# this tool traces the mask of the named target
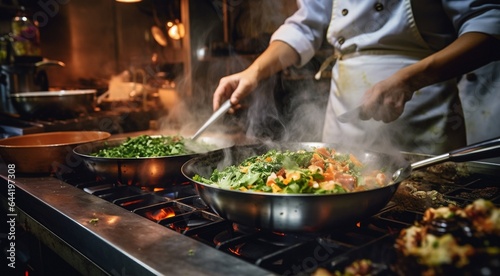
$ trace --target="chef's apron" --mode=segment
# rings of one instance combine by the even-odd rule
[[[331,21],[327,33],[327,39],[335,48],[337,60],[332,70],[332,79],[323,132],[323,142],[361,145],[383,150],[395,149],[401,151],[435,154],[443,153],[465,145],[465,126],[455,79],[423,88],[415,92],[411,100],[406,103],[403,114],[396,120],[390,123],[385,123],[373,120],[357,120],[351,123],[342,123],[337,120],[337,116],[359,105],[365,92],[376,83],[390,76],[402,68],[415,63],[433,52],[421,36],[415,24],[412,12],[410,0],[394,1],[361,1],[353,4],[349,1],[334,1]],[[372,41],[376,44],[380,43],[376,50],[368,49],[357,49],[357,45],[363,44],[363,39]],[[359,14],[354,23],[348,13]],[[394,37],[397,42],[389,42]],[[381,16],[382,12],[386,12],[386,16]],[[354,43],[346,43],[350,39]]]

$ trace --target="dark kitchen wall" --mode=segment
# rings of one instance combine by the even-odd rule
[[[202,117],[208,117],[212,110],[207,103],[211,103],[213,93],[221,77],[243,70],[268,46],[271,35],[287,18],[297,10],[296,0],[269,1],[265,0],[245,0],[225,1],[226,6],[223,5],[224,1],[198,0],[190,0],[191,59],[193,82],[192,89],[197,101],[190,106],[195,106],[198,113],[205,113]],[[323,60],[331,54],[331,47],[325,44],[324,48],[312,61],[302,68],[290,68],[261,83],[257,89],[245,101],[242,109],[238,110],[236,116],[226,116],[225,126],[234,122],[243,126],[249,135],[277,140],[312,141],[320,141],[328,90],[330,82],[329,77],[316,81],[314,77]]]
[[[221,78],[232,73],[238,72],[244,69],[268,46],[271,33],[275,31],[297,8],[295,0],[268,1],[264,0],[238,0],[234,1],[190,0],[190,40],[192,83],[192,94],[196,96],[190,106],[197,106],[198,113],[203,113],[202,117],[208,117],[212,111],[206,103],[212,102],[212,95]],[[268,133],[269,125],[274,125],[274,121],[279,115],[260,117],[253,117],[251,108],[244,108],[239,110],[236,116],[229,116],[225,117],[233,122],[224,122],[225,126],[231,123],[244,124],[243,128],[253,132],[252,128]],[[272,91],[276,88],[276,79],[272,78],[263,82],[254,94],[262,95],[256,99],[273,105],[274,100]],[[248,98],[244,106],[259,106],[252,98]],[[261,134],[251,133],[259,136]]]
[[[46,59],[60,60],[66,64],[66,68],[48,68],[49,80],[51,87],[76,88],[83,86],[101,85],[108,81],[110,77],[128,69],[150,67],[155,66],[159,63],[177,63],[180,50],[172,47],[162,47],[155,43],[150,33],[150,29],[154,22],[152,14],[153,8],[166,9],[171,7],[161,3],[169,3],[177,1],[161,1],[145,0],[140,3],[121,3],[110,0],[50,0],[48,1],[12,1],[8,9],[2,9],[0,27],[1,35],[10,31],[10,20],[15,14],[14,6],[25,6],[31,18],[38,19],[41,40],[42,54]],[[161,14],[172,14],[163,10]],[[151,63],[154,55],[156,64]]]
[[[48,68],[50,87],[63,88],[81,88],[106,86],[112,76],[129,69],[140,68],[151,74],[159,70],[176,71],[176,89],[183,100],[188,101],[186,107],[202,121],[212,113],[211,103],[213,92],[221,77],[245,69],[267,46],[271,35],[297,8],[295,0],[144,0],[139,3],[127,4],[109,0],[56,0],[30,1],[21,1],[32,15],[38,15],[43,57],[66,62],[66,68]],[[291,68],[262,83],[237,116],[228,116],[238,127],[242,125],[252,135],[301,140],[319,140],[329,84],[328,77],[315,81],[314,76],[322,61],[331,53],[327,47],[303,68]],[[152,38],[151,27],[155,24],[165,31],[165,22],[176,18],[186,19],[187,35],[182,41],[169,41],[166,47],[161,46]],[[13,10],[3,18],[0,30],[8,29]],[[187,117],[185,110],[181,110],[182,117]]]

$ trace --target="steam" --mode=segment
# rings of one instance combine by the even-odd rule
[[[219,121],[208,129],[205,135],[239,132],[245,133],[246,138],[263,142],[269,141],[282,142],[317,142],[321,140],[330,80],[315,80],[314,75],[320,65],[313,62],[310,68],[302,68],[307,72],[307,76],[299,76],[300,79],[283,79],[287,72],[272,77],[262,82],[254,92],[242,102],[243,107],[234,114],[227,114]],[[202,20],[201,24],[194,20],[191,24],[191,38],[192,56],[191,80],[180,78],[176,79],[176,89],[179,96],[179,102],[168,110],[168,114],[160,120],[160,129],[172,129],[172,127],[179,127],[181,135],[191,136],[212,114],[212,97],[220,78],[243,70],[250,65],[252,58],[241,54],[235,54],[235,41],[226,44],[222,39],[221,28],[222,17],[215,16],[209,20]],[[265,48],[269,42],[267,34],[273,33],[296,8],[294,1],[248,1],[242,2],[236,1],[229,7],[232,23],[230,33],[232,39],[259,37],[257,48]],[[185,94],[188,89],[188,83],[191,83],[191,95]]]

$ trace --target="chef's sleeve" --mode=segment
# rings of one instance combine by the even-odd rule
[[[296,50],[300,57],[300,62],[295,65],[299,67],[306,64],[315,54],[322,44],[326,31],[331,19],[332,5],[332,1],[324,0],[297,0],[298,9],[295,13],[285,20],[284,24],[279,27],[273,34],[270,42],[278,40],[286,43]]]
[[[459,36],[465,33],[472,32],[479,32],[489,34],[499,39],[500,39],[500,2],[497,0],[486,1],[482,0],[465,0],[459,1],[447,0],[443,0],[445,10],[457,31],[457,35]]]

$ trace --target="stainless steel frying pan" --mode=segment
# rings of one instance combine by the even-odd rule
[[[336,228],[368,218],[380,211],[391,199],[402,180],[408,177],[413,169],[418,169],[447,161],[473,161],[500,155],[500,137],[460,149],[441,156],[410,164],[401,158],[375,152],[344,147],[339,145],[318,143],[302,143],[279,145],[261,145],[239,146],[191,159],[182,166],[181,170],[185,177],[193,182],[199,195],[206,204],[222,217],[237,223],[256,228],[282,232],[320,232]],[[222,169],[230,165],[237,164],[248,157],[266,152],[271,148],[297,150],[325,146],[333,148],[340,152],[352,153],[358,157],[361,162],[374,169],[383,169],[394,173],[393,181],[387,186],[371,190],[341,194],[316,195],[310,194],[277,194],[239,191],[223,189],[210,185],[194,181],[192,177],[196,174],[207,177],[217,168]]]
[[[186,146],[197,153],[170,156],[156,157],[122,158],[95,157],[91,154],[103,149],[118,146],[124,142],[127,138],[117,138],[104,141],[83,144],[74,148],[73,152],[82,160],[89,172],[93,173],[96,177],[107,180],[117,182],[124,185],[147,186],[160,186],[179,181],[186,181],[180,171],[181,166],[190,159],[207,152],[206,148],[201,147],[195,143]],[[213,137],[201,137],[197,140],[214,146],[210,150],[216,151],[234,145],[234,141]],[[186,141],[187,144],[191,142]]]

